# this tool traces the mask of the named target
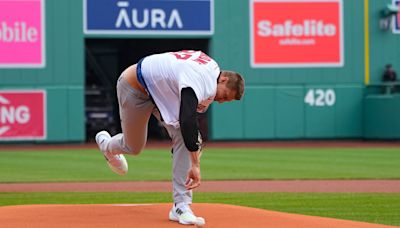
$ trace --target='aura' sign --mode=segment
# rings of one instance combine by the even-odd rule
[[[213,6],[214,0],[150,0],[84,0],[84,30],[85,34],[196,34],[211,35],[213,32]]]

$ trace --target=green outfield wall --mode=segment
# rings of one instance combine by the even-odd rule
[[[272,68],[251,68],[249,61],[250,57],[249,44],[249,11],[242,11],[249,8],[249,3],[245,1],[221,1],[216,7],[216,30],[213,40],[213,55],[220,63],[222,67],[235,69],[244,74],[246,81],[246,94],[243,102],[212,106],[212,139],[285,139],[358,138],[363,137],[364,126],[374,119],[374,115],[368,115],[368,120],[363,120],[363,112],[371,111],[364,108],[364,102],[366,84],[380,82],[385,64],[390,63],[400,70],[399,36],[391,32],[379,28],[380,12],[391,1],[343,1],[344,63],[342,67]],[[319,98],[324,101],[319,105],[311,105],[305,102],[306,95],[312,93],[314,102]],[[334,93],[335,101],[324,102],[327,97],[327,91]],[[400,132],[399,127],[378,138],[385,138],[395,132]],[[369,9],[366,23],[364,16],[365,7]],[[366,63],[369,68],[369,77],[366,83]],[[369,39],[368,51],[365,46],[366,38]],[[369,61],[365,61],[366,50],[369,54]],[[393,100],[391,105],[400,105],[398,101]],[[378,117],[384,119],[389,112]],[[368,22],[369,31],[364,30]]]
[[[239,1],[235,0],[213,0],[214,26],[212,33],[174,34],[165,33],[105,34],[94,34],[84,33],[84,5],[82,0],[57,1],[53,0],[44,0],[45,28],[45,64],[40,67],[5,67],[0,65],[0,91],[17,90],[42,90],[46,91],[45,114],[45,137],[41,139],[28,139],[23,141],[52,142],[85,141],[85,39],[105,38],[110,39],[182,39],[206,39],[209,43],[209,53],[220,65],[222,69],[230,69],[240,72],[244,77],[247,85],[243,101],[212,106],[208,112],[209,138],[215,140],[263,140],[286,139],[346,139],[350,138],[385,139],[400,139],[399,117],[390,116],[397,125],[389,128],[378,120],[386,120],[393,107],[400,107],[400,101],[397,94],[381,97],[381,89],[369,90],[369,84],[379,84],[386,64],[391,63],[394,69],[400,72],[400,35],[389,29],[383,29],[381,12],[391,1],[360,0],[352,1],[341,0],[333,1],[332,6],[319,6],[320,1],[313,5],[296,7],[304,14],[311,16],[299,27],[294,22],[303,16],[285,6],[274,5],[262,6],[265,2],[256,0]],[[286,7],[289,11],[279,11],[271,20],[276,24],[282,22],[282,27],[275,27],[274,32],[266,30],[257,30],[258,20],[269,20],[269,13],[263,14],[274,7]],[[283,44],[297,38],[300,32],[306,37],[301,42],[314,42],[316,43],[298,45],[299,49],[281,49],[294,51],[287,52],[262,44],[270,42],[267,38],[278,39],[282,46],[297,47],[292,44]],[[326,37],[330,38],[338,33],[338,48],[307,51],[307,46],[318,45]],[[319,10],[327,14],[338,11],[332,14],[333,21],[338,20],[334,31],[330,24],[319,24],[318,20],[312,21],[313,14]],[[293,65],[280,62],[277,66],[268,62],[271,56],[281,61],[287,57],[290,63],[303,50],[302,58],[307,59],[307,64]],[[0,132],[10,128],[3,117],[0,127]],[[291,33],[291,39],[283,38],[287,33]],[[3,138],[0,142],[14,141]],[[0,102],[0,108],[8,105]],[[315,41],[313,33],[319,34]],[[259,52],[260,47],[264,48],[263,52]],[[324,59],[313,65],[318,59]],[[333,63],[325,63],[333,59]],[[114,71],[114,76],[120,73]]]

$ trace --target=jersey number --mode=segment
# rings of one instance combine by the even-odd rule
[[[184,51],[174,52],[170,53],[172,54],[178,59],[183,60],[187,60],[191,58],[196,51],[188,50],[182,50]],[[207,55],[202,52],[201,52],[200,56],[194,59],[190,59],[195,62],[196,62],[201,65],[204,65],[210,62],[212,59]]]

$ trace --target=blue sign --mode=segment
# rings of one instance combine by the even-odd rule
[[[393,22],[393,33],[400,33],[400,12],[396,14],[393,18],[394,18],[392,24]],[[400,0],[393,0],[393,5],[394,5],[400,9]]]
[[[209,35],[213,34],[214,20],[213,0],[84,0],[84,30],[85,34],[204,34]]]

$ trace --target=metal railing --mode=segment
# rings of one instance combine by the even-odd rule
[[[387,95],[396,94],[400,94],[400,82],[383,82],[379,83],[371,83],[366,86],[367,91],[366,94],[383,94]]]

